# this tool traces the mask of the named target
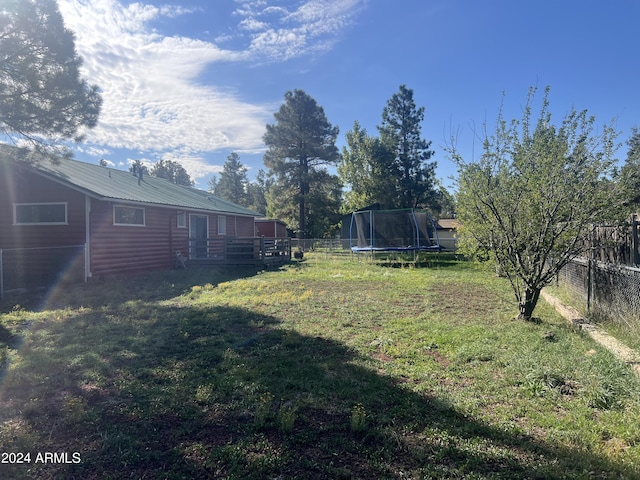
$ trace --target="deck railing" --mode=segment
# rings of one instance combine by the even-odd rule
[[[195,263],[245,264],[262,264],[283,263],[291,259],[291,239],[286,237],[217,237],[204,239],[189,239],[189,260]]]

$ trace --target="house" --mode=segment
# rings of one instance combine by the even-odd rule
[[[56,164],[44,159],[35,167],[3,157],[4,148],[0,153],[0,263],[5,289],[27,277],[59,276],[63,270],[80,271],[85,278],[140,271],[173,268],[177,263],[177,252],[191,263],[254,263],[281,262],[290,258],[290,247],[285,238],[270,242],[269,249],[264,247],[264,239],[255,237],[255,212],[198,189],[174,184],[167,180],[62,158]]]
[[[456,233],[459,223],[456,219],[439,219],[436,223],[436,229],[439,241],[439,243],[444,250],[448,250],[455,251],[457,247],[457,242]]]

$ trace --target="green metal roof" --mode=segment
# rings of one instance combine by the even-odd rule
[[[131,202],[189,209],[258,217],[263,216],[256,212],[216,196],[208,192],[190,187],[174,184],[167,180],[148,175],[144,175],[142,179],[137,178],[133,173],[78,161],[61,158],[56,164],[44,158],[37,166],[30,166],[16,161],[18,165],[31,169],[38,174],[82,191],[101,200]]]

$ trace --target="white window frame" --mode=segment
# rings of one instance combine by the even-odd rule
[[[217,221],[218,235],[226,235],[227,230],[226,228],[227,224],[226,219],[227,221],[226,216],[222,215],[218,215],[217,217]]]
[[[68,202],[38,202],[34,203],[13,203],[13,225],[18,226],[35,226],[58,225],[68,225]],[[64,205],[64,221],[46,222],[19,222],[17,212],[20,207],[47,206],[51,205]]]
[[[138,227],[146,227],[146,213],[144,207],[136,207],[128,205],[113,205],[113,226]],[[133,209],[142,211],[142,223],[118,223],[116,220],[116,209],[121,208]]]
[[[187,217],[186,212],[178,212],[176,216],[176,227],[179,228],[187,228]]]

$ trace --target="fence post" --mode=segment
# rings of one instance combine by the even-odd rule
[[[634,213],[631,218],[632,230],[632,260],[634,265],[640,264],[640,256],[638,238],[638,227],[640,226],[640,222],[638,222],[638,216]]]
[[[4,299],[4,294],[3,275],[3,251],[0,247],[0,299]]]
[[[595,253],[595,247],[596,227],[597,226],[593,225],[589,243],[589,250],[587,258],[587,292],[586,307],[587,313],[590,313],[591,306],[592,288],[592,281],[593,265]]]

